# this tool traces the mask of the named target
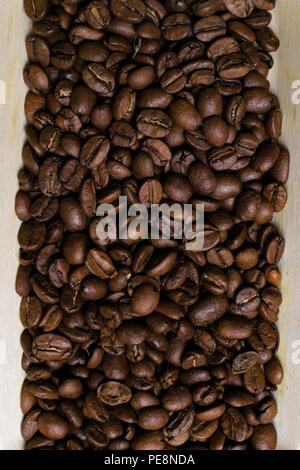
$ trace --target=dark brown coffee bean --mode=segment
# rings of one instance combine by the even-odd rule
[[[138,130],[147,136],[154,138],[163,138],[169,134],[172,123],[170,117],[162,111],[158,110],[149,109],[141,112],[137,117],[137,126]]]
[[[130,23],[138,24],[142,22],[146,15],[146,5],[140,0],[129,0],[123,3],[122,0],[112,0],[110,7],[113,14],[118,18],[123,21]]]
[[[105,253],[97,249],[93,249],[88,253],[86,261],[86,265],[91,272],[102,279],[112,278],[116,276],[117,273],[113,264],[109,256]]]
[[[91,63],[83,68],[82,73],[82,77],[87,86],[91,88],[92,90],[96,92],[101,96],[105,97],[110,95],[114,92],[115,88],[115,80],[112,74],[103,66],[98,63]]]
[[[58,335],[49,333],[50,334],[43,334],[37,337],[33,342],[32,350],[33,354],[37,359],[42,360],[62,360],[66,359],[70,357],[72,353],[72,343],[68,339],[63,336]]]
[[[203,327],[207,326],[211,324],[220,318],[224,315],[228,307],[228,302],[226,296],[222,295],[220,296],[210,295],[203,299],[197,302],[192,308],[189,313],[189,317],[191,321],[195,326],[199,327]]]
[[[23,297],[20,307],[20,318],[22,323],[25,328],[33,328],[39,326],[40,321],[42,317],[42,304],[40,300],[36,297]]]
[[[243,0],[239,1],[231,0],[224,0],[224,4],[229,11],[234,15],[238,17],[244,18],[250,16],[254,8],[254,1],[252,0]]]
[[[221,426],[224,433],[228,438],[236,442],[242,442],[246,440],[249,434],[247,422],[241,413],[235,408],[230,407],[224,414],[221,419]]]
[[[133,310],[140,316],[145,316],[151,314],[155,310],[158,305],[159,301],[159,292],[150,284],[145,283],[137,287],[133,292],[131,301]]]
[[[105,4],[100,1],[93,1],[84,9],[85,18],[92,28],[101,30],[107,28],[111,21],[111,16],[109,11]]]
[[[103,384],[98,388],[97,393],[98,397],[102,403],[109,405],[114,407],[130,401],[132,397],[132,394],[129,388],[125,385],[118,382],[110,381]]]
[[[82,166],[92,169],[98,167],[102,163],[103,163],[107,156],[110,149],[110,144],[107,138],[103,136],[94,136],[89,139],[83,146],[80,155],[80,159]]]
[[[196,131],[201,124],[202,123],[202,119],[195,107],[183,99],[179,98],[173,100],[169,108],[169,112],[172,119],[175,124],[187,131]]]
[[[163,19],[161,27],[162,31],[162,35],[166,40],[171,41],[178,41],[183,39],[188,36],[191,31],[191,24],[189,18],[186,14],[182,13],[176,13],[168,16]]]
[[[44,18],[48,12],[49,6],[48,0],[24,0],[24,8],[27,15],[31,20],[40,20]]]
[[[218,37],[223,36],[226,32],[226,24],[222,17],[213,15],[207,17],[205,14],[205,17],[197,21],[194,26],[194,33],[197,39],[201,40],[199,41],[209,42]]]

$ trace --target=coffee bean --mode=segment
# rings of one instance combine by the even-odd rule
[[[224,0],[224,4],[229,11],[229,12],[238,17],[244,18],[250,16],[254,8],[254,4],[253,0],[243,0],[238,2],[234,0]]]
[[[33,342],[32,350],[34,357],[40,360],[57,360],[66,359],[71,356],[72,350],[72,343],[68,339],[63,336],[58,335],[50,333],[39,335]]]
[[[215,15],[206,17],[206,14],[205,17],[197,21],[194,26],[194,33],[197,39],[205,42],[209,42],[218,37],[223,36],[226,32],[226,24],[222,17]],[[198,15],[201,16],[203,15]]]
[[[163,19],[161,29],[162,27],[162,34],[164,38],[169,41],[178,41],[183,39],[188,36],[191,31],[191,24],[189,18],[186,14],[182,13],[176,13],[168,16]]]
[[[98,397],[102,403],[114,407],[130,401],[132,396],[130,389],[125,385],[118,382],[110,381],[103,384],[98,388],[97,393]]]
[[[123,3],[122,0],[112,0],[110,7],[113,14],[118,18],[123,21],[130,23],[138,24],[142,22],[146,15],[146,7],[144,3],[140,0],[129,0]]]
[[[115,80],[112,74],[103,66],[97,63],[92,62],[83,68],[82,73],[82,77],[87,86],[91,88],[93,91],[97,92],[101,96],[105,97],[110,95],[114,92],[115,86]]]
[[[146,109],[140,113],[137,117],[137,129],[141,132],[147,136],[154,138],[162,138],[167,136],[170,131],[171,126],[172,122],[170,118],[167,114],[160,110]]]
[[[102,279],[112,278],[116,276],[117,273],[113,264],[109,256],[105,253],[101,251],[96,249],[89,250],[89,252],[85,261],[86,265],[91,272]]]
[[[92,1],[86,8],[84,12],[87,21],[93,29],[104,29],[108,27],[111,21],[111,17],[110,13],[105,4],[100,1]]]
[[[42,435],[50,439],[57,440],[63,439],[68,433],[69,427],[66,421],[59,415],[55,413],[42,413],[38,419],[38,428]]]
[[[220,295],[222,296],[207,295],[206,298],[201,300],[196,303],[190,311],[189,316],[190,320],[196,327],[207,326],[213,323],[217,320],[224,315],[228,307],[228,302],[225,295]]]
[[[169,108],[170,115],[175,124],[187,131],[195,131],[201,125],[202,119],[200,115],[194,106],[189,103],[181,98],[177,98],[179,99],[174,99]]]
[[[48,11],[49,5],[48,0],[24,0],[24,8],[26,13],[31,20],[40,20],[45,17]]]

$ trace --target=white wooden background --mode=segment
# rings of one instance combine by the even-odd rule
[[[21,352],[19,341],[21,330],[18,314],[19,300],[14,291],[18,249],[16,240],[19,223],[14,214],[14,199],[17,187],[17,172],[21,164],[21,151],[24,139],[24,122],[23,105],[26,90],[22,80],[22,70],[26,60],[24,40],[30,26],[28,21],[22,10],[23,0],[0,0],[0,177],[0,345],[0,450],[22,449],[20,433],[21,414],[19,408],[19,395],[23,374],[20,366]],[[288,186],[289,192],[289,201],[286,210],[276,219],[286,238],[287,246],[284,258],[281,264],[284,278],[282,288],[284,299],[280,319],[281,344],[279,353],[285,369],[285,379],[277,395],[279,413],[276,422],[278,434],[278,449],[300,449],[300,363],[300,351],[300,321],[300,242],[300,222],[298,205],[300,201],[300,106],[292,103],[293,83],[298,80],[300,90],[300,0],[278,0],[273,19],[272,26],[281,39],[281,49],[275,56],[275,65],[271,75],[272,90],[279,95],[284,115],[284,120],[282,141],[291,151],[291,172]],[[4,102],[3,81],[6,85],[6,105]]]

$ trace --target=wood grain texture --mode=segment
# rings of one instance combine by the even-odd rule
[[[17,189],[17,172],[21,165],[21,152],[24,139],[24,120],[23,106],[26,90],[22,80],[22,72],[26,57],[24,41],[30,25],[22,9],[22,0],[0,0],[0,51],[1,55],[0,68],[0,79],[6,83],[7,91],[7,105],[0,104],[0,139],[1,171],[0,211],[1,221],[0,231],[1,243],[0,287],[0,308],[1,314],[0,349],[0,450],[22,449],[23,444],[20,434],[21,413],[19,407],[19,394],[24,375],[20,366],[21,352],[19,337],[22,329],[19,320],[19,300],[14,291],[15,276],[18,263],[17,231],[19,223],[13,211],[15,194]],[[279,96],[284,116],[282,143],[288,147],[291,153],[291,173],[288,185],[289,193],[289,201],[284,213],[275,218],[286,238],[287,246],[281,266],[283,274],[282,290],[284,298],[280,319],[281,344],[279,354],[285,369],[284,381],[277,394],[279,412],[276,422],[278,434],[278,449],[291,449],[295,450],[300,448],[300,425],[299,421],[300,409],[299,391],[300,385],[300,365],[295,364],[292,359],[296,351],[293,347],[300,338],[300,258],[299,254],[300,220],[298,205],[300,201],[300,105],[296,106],[292,102],[292,83],[296,80],[300,80],[300,5],[299,0],[278,0],[278,5],[273,13],[272,26],[281,39],[281,50],[274,55],[275,65],[271,75],[271,90]]]
[[[24,119],[23,106],[26,89],[22,79],[22,73],[26,57],[25,45],[24,41],[30,24],[22,10],[22,0],[0,0],[0,9],[3,13],[0,17],[0,80],[6,83],[6,105],[0,103],[0,151],[1,165],[0,176],[1,180],[0,203],[0,235],[1,239],[0,290],[1,327],[0,334],[0,448],[4,450],[18,449],[22,448],[22,439],[20,435],[21,414],[19,404],[19,393],[24,374],[20,367],[21,349],[19,345],[19,337],[22,330],[19,320],[19,299],[14,290],[15,277],[18,264],[18,248],[16,239],[19,222],[14,213],[14,199],[17,188],[17,172],[21,166],[21,153],[24,140]]]
[[[278,434],[278,450],[300,450],[300,401],[299,397],[300,381],[300,364],[294,363],[297,358],[299,362],[300,354],[295,354],[299,351],[300,335],[300,257],[299,253],[300,243],[300,183],[300,161],[299,157],[300,147],[300,105],[293,104],[292,99],[293,90],[292,86],[295,81],[300,80],[300,38],[299,34],[300,22],[300,4],[298,0],[278,0],[278,5],[275,10],[272,27],[281,40],[281,46],[278,52],[274,55],[275,65],[270,77],[272,90],[279,98],[283,114],[283,129],[281,141],[289,150],[291,155],[291,163],[290,176],[288,184],[289,198],[288,203],[284,211],[275,218],[286,240],[286,249],[281,264],[283,279],[282,287],[283,303],[281,309],[279,324],[281,343],[280,341],[279,356],[284,366],[285,378],[276,395],[279,411],[275,422]]]

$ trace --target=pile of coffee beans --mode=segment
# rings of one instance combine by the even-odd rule
[[[29,89],[25,104],[27,138],[22,155],[24,167],[18,173],[19,189],[16,198],[16,213],[22,222],[18,236],[21,258],[15,287],[21,299],[20,316],[24,329],[21,339],[23,353],[22,366],[26,373],[21,399],[24,416],[22,433],[27,449],[190,450],[275,449],[276,432],[272,423],[278,409],[272,393],[282,381],[282,368],[276,355],[279,339],[276,324],[282,299],[279,287],[282,278],[277,266],[284,249],[284,240],[272,222],[273,213],[282,210],[286,203],[290,153],[279,144],[282,118],[278,100],[271,90],[267,76],[273,64],[271,54],[280,44],[269,25],[275,0],[23,0],[26,13],[33,22],[33,32],[25,39],[29,62],[24,71],[24,80]],[[152,203],[205,205],[204,246],[199,252],[187,250],[184,240],[98,238],[96,209],[99,204],[112,204],[118,212],[119,196],[127,196],[129,204],[141,203],[149,209]]]

